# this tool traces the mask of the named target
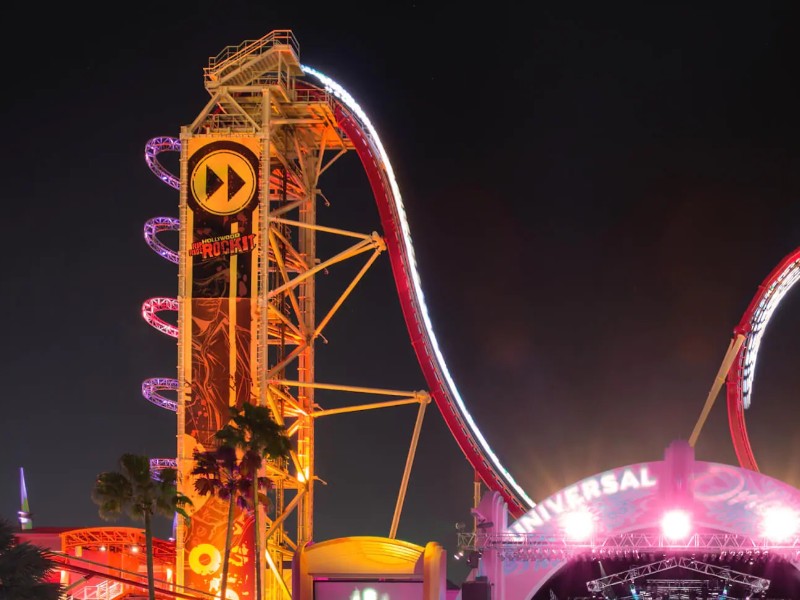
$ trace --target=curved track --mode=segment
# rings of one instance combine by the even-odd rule
[[[353,142],[369,180],[378,209],[394,277],[409,335],[432,395],[448,426],[465,456],[487,486],[503,495],[512,514],[517,518],[535,505],[504,467],[483,436],[468,411],[449,372],[435,335],[422,290],[420,277],[417,271],[410,231],[399,189],[389,160],[377,133],[366,115],[346,90],[328,77],[309,67],[303,66],[305,72],[320,81],[337,100],[335,113],[339,125]]]
[[[763,281],[740,321],[734,330],[734,336],[743,335],[745,340],[732,365],[727,378],[727,401],[729,424],[732,440],[737,457],[741,466],[755,471],[759,471],[750,443],[745,423],[744,410],[751,406],[754,378],[757,357],[763,335],[772,316],[783,298],[800,278],[800,248],[797,248],[783,259]]]
[[[489,489],[499,492],[507,503],[511,514],[517,518],[535,505],[500,462],[469,413],[450,374],[433,330],[416,266],[410,231],[402,199],[390,162],[376,131],[364,112],[343,88],[326,76],[309,67],[303,66],[304,72],[319,81],[335,99],[335,113],[339,126],[352,141],[368,177],[377,206],[403,314],[412,344],[432,395],[447,425],[468,461]],[[154,138],[147,143],[145,155],[146,162],[155,175],[175,189],[180,189],[180,181],[159,163],[157,157],[161,152],[180,151],[180,141],[174,138]],[[158,240],[157,233],[180,228],[178,220],[166,216],[149,220],[145,227],[145,239],[154,251],[171,262],[177,262],[177,253]],[[150,298],[143,307],[143,315],[147,322],[163,333],[176,337],[178,329],[157,315],[162,310],[177,310],[177,299]],[[143,395],[154,404],[174,411],[175,403],[160,395],[158,391],[177,390],[178,380],[159,378],[145,380],[142,387]]]

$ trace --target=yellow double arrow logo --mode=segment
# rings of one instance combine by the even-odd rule
[[[218,215],[229,215],[237,213],[250,203],[256,190],[257,177],[252,164],[243,155],[228,149],[221,149],[209,153],[196,163],[190,177],[192,194],[200,206],[209,212]]]

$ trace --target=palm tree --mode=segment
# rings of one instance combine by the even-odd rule
[[[264,459],[274,460],[289,457],[290,443],[285,428],[274,421],[268,407],[247,403],[240,409],[234,406],[230,407],[231,421],[214,435],[223,446],[232,447],[242,451],[244,456],[250,455],[254,463],[255,472],[261,469]],[[262,594],[261,550],[259,504],[266,504],[266,498],[259,498],[260,485],[252,485],[251,489],[252,495],[250,502],[253,508],[254,530],[254,548],[257,559],[256,576],[256,599],[261,600]]]
[[[177,490],[177,470],[170,468],[160,470],[158,477],[153,477],[148,456],[125,453],[119,459],[120,471],[111,471],[100,473],[97,478],[91,495],[93,500],[99,507],[99,516],[105,520],[116,520],[123,512],[133,520],[144,521],[149,599],[155,600],[155,587],[153,563],[152,518],[157,515],[171,518],[177,513],[188,519],[185,507],[191,505],[190,499]]]
[[[270,479],[257,475],[265,458],[277,459],[289,457],[290,442],[284,428],[274,421],[268,408],[245,403],[242,409],[231,407],[231,421],[215,433],[215,438],[220,444],[216,449],[201,451],[197,448],[194,452],[195,466],[191,474],[196,477],[194,485],[199,495],[213,495],[228,503],[228,513],[220,598],[227,598],[227,579],[230,557],[234,519],[234,510],[237,505],[243,510],[252,510],[254,514],[255,551],[257,556],[256,579],[257,598],[261,599],[261,580],[258,506],[267,503],[266,493],[270,487]]]
[[[195,465],[190,474],[195,477],[194,486],[198,494],[202,496],[212,495],[227,503],[228,508],[225,543],[221,577],[220,598],[227,599],[227,583],[236,506],[243,510],[249,509],[254,487],[266,491],[269,484],[268,479],[257,477],[258,456],[251,452],[247,452],[239,458],[235,447],[223,445],[215,449],[204,451],[195,448],[193,455]]]
[[[51,574],[56,568],[56,562],[49,557],[45,549],[26,542],[17,542],[10,522],[0,518],[0,598],[23,598],[31,600],[57,600],[61,597],[62,589],[59,583],[48,581]]]

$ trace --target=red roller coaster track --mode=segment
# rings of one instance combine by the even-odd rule
[[[512,517],[518,518],[536,505],[503,466],[466,408],[440,350],[426,305],[403,203],[388,156],[370,120],[346,90],[325,75],[309,67],[301,66],[304,74],[320,83],[333,108],[337,126],[351,141],[366,173],[377,208],[395,283],[410,340],[430,391],[449,429],[467,460],[487,487],[503,496]],[[758,470],[745,427],[744,410],[749,406],[756,358],[760,341],[770,317],[782,298],[800,277],[800,247],[784,259],[765,279],[734,332],[739,342],[745,338],[727,375],[727,398],[731,437],[740,463],[743,467]],[[180,181],[160,165],[156,156],[163,151],[180,151],[180,140],[173,138],[156,138],[147,143],[145,157],[152,171],[168,185],[179,190]],[[148,221],[145,227],[145,238],[154,251],[171,262],[177,262],[177,253],[156,238],[160,232],[179,229],[178,219],[159,217]],[[155,329],[174,337],[178,328],[157,315],[160,311],[177,311],[177,300],[170,298],[150,298],[143,306],[143,316]],[[177,390],[177,379],[153,378],[143,382],[143,393],[147,399],[164,408],[175,410],[175,402],[158,393]]]
[[[419,276],[416,270],[413,249],[402,201],[390,163],[376,132],[359,106],[343,88],[329,78],[305,65],[302,70],[323,82],[327,91],[336,98],[335,113],[338,125],[352,141],[367,175],[377,205],[395,282],[407,328],[418,360],[432,395],[451,432],[468,461],[489,489],[499,492],[507,503],[511,514],[517,518],[536,505],[503,466],[479,430],[462,401],[439,348],[425,304]]]
[[[367,176],[376,202],[399,298],[412,345],[432,395],[451,432],[468,461],[489,489],[499,492],[507,503],[512,516],[518,517],[535,505],[500,462],[467,410],[450,375],[434,334],[415,264],[413,247],[402,201],[388,157],[375,130],[359,106],[342,87],[316,70],[303,66],[303,71],[323,84],[333,103],[338,126],[352,141]],[[746,430],[743,411],[749,406],[756,359],[760,341],[770,317],[782,298],[800,277],[800,248],[787,256],[765,279],[733,333],[745,339],[727,376],[727,400],[731,436],[739,462],[743,467],[758,470]],[[180,141],[173,138],[158,138],[148,143],[146,157],[149,165],[156,175],[172,187],[179,187],[179,182],[158,163],[156,156],[159,152],[180,150]],[[144,317],[155,327],[167,335],[175,335],[177,328],[155,315],[161,310],[175,310],[174,299],[157,298],[148,300],[143,308]],[[176,228],[176,222],[148,223],[146,238],[155,251],[174,263],[174,253],[157,241],[156,234],[163,230]],[[144,394],[152,401],[160,400],[153,392],[157,386],[150,385]],[[174,388],[161,385],[158,389]]]
[[[755,471],[759,471],[751,446],[745,423],[744,410],[750,406],[752,395],[756,361],[762,337],[772,315],[782,299],[800,278],[800,247],[785,257],[762,282],[739,323],[734,330],[734,337],[742,335],[745,339],[732,365],[727,378],[727,403],[730,432],[737,457],[741,466]]]
[[[434,334],[423,296],[420,279],[415,266],[413,247],[403,205],[390,163],[377,134],[365,114],[345,90],[321,73],[304,66],[304,72],[322,82],[334,105],[338,126],[351,139],[368,177],[377,206],[403,314],[412,344],[432,395],[446,423],[468,461],[488,488],[501,494],[507,503],[511,514],[517,518],[535,505],[500,462],[467,410],[450,375]],[[149,167],[160,179],[178,190],[181,183],[158,162],[157,155],[162,152],[180,150],[180,141],[174,138],[155,138],[147,143],[145,157]],[[177,300],[169,298],[150,298],[143,306],[143,317],[154,327],[166,335],[177,336],[177,327],[157,316],[157,312],[177,310]],[[145,238],[155,252],[174,263],[175,253],[156,239],[158,232],[177,228],[177,220],[163,217],[161,221],[151,220],[145,225]],[[172,404],[153,392],[176,388],[177,381],[146,380],[143,385],[143,393],[148,400],[171,410]]]

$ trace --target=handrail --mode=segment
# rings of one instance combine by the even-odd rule
[[[214,75],[230,64],[239,62],[248,56],[259,52],[264,49],[279,45],[289,45],[295,53],[299,56],[299,43],[291,30],[274,30],[258,40],[246,40],[237,45],[228,46],[215,56],[209,58],[208,67],[204,68],[205,79],[215,79]]]

